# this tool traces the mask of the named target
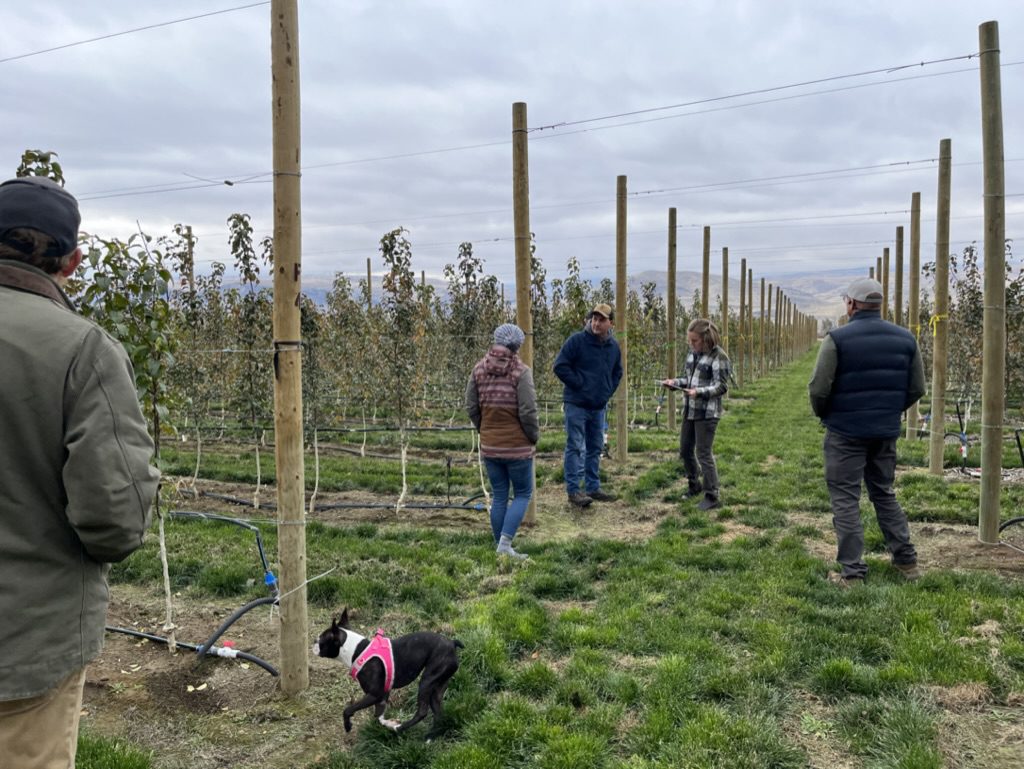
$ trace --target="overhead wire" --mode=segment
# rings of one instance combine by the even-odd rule
[[[262,0],[262,1],[177,19],[147,25],[61,45],[26,53],[0,58],[0,64],[62,50],[140,32],[169,26],[185,22],[196,20],[270,4],[270,0]]]
[[[529,131],[550,130],[562,127],[568,127],[656,112],[682,108],[749,96],[757,95],[841,80],[884,73],[889,74],[896,71],[913,67],[930,65],[970,59],[978,57],[979,52],[951,57],[901,65],[821,78],[720,96],[667,105],[660,106],[596,117],[565,121],[554,124],[528,129]]]
[[[587,131],[602,130],[633,125],[727,109],[738,109],[771,102],[812,96],[859,88],[871,87],[925,78],[938,77],[967,72],[975,72],[973,68],[869,83],[837,89],[814,91],[776,99],[757,102],[751,102],[703,111],[694,111],[677,115],[664,116],[650,120],[637,121],[575,131],[566,131],[533,137],[539,139],[566,136]],[[315,170],[383,161],[443,154],[512,144],[510,139],[460,145],[449,147],[376,156],[302,166],[304,171]],[[238,175],[241,179],[233,180],[234,184],[253,182],[272,176],[272,171],[257,171]],[[555,124],[550,127],[573,125],[608,119],[612,116],[600,118],[592,118]],[[694,101],[688,104],[700,104],[738,97],[744,94],[735,94]],[[771,92],[794,87],[802,84],[789,84],[745,93]],[[225,181],[212,182],[207,186],[219,186],[231,181],[231,174],[215,174],[219,177],[224,177]],[[1024,64],[1024,60],[1004,63],[1000,67],[1008,67]],[[664,107],[655,107],[640,112],[668,109],[681,105],[671,105]],[[822,79],[826,80],[860,76],[861,73]],[[154,189],[155,192],[178,191],[174,189]],[[954,60],[970,57],[961,55],[947,60]],[[108,194],[101,197],[119,197],[123,195]],[[97,194],[87,199],[101,199]],[[153,185],[154,188],[170,186],[169,185]],[[108,192],[118,193],[123,191],[116,189]],[[902,67],[922,66],[915,64]],[[126,188],[125,191],[140,188]],[[624,115],[637,113],[618,113]],[[526,129],[532,131],[538,129]]]

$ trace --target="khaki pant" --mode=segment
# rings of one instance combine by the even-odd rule
[[[73,673],[52,690],[32,698],[0,702],[0,761],[6,769],[74,769],[79,723],[85,679],[85,669]]]

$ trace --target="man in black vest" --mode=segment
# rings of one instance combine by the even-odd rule
[[[910,540],[907,517],[896,500],[894,490],[897,438],[901,432],[901,415],[925,393],[924,365],[913,334],[881,318],[882,286],[874,279],[862,278],[851,283],[844,296],[849,322],[830,331],[824,338],[809,387],[811,407],[827,429],[824,442],[825,473],[838,543],[839,582],[846,586],[863,583],[868,571],[863,557],[864,537],[860,511],[861,482],[865,484],[895,569],[910,581],[920,577],[916,551]]]

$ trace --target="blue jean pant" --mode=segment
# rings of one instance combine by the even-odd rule
[[[599,467],[604,437],[603,431],[605,409],[588,409],[567,402],[563,404],[566,436],[566,445],[564,455],[564,471],[567,492],[570,496],[578,492],[582,481],[586,492],[592,492],[600,490]]]
[[[490,515],[492,530],[495,542],[499,541],[502,534],[511,538],[515,535],[527,509],[533,490],[533,459],[505,459],[484,457],[484,462],[486,471],[492,487],[492,501]],[[510,502],[509,497],[510,489],[514,491],[514,497]]]

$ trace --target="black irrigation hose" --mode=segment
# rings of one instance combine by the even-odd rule
[[[247,521],[230,517],[200,512],[171,510],[167,514],[172,517],[190,518],[223,522],[239,526],[254,533],[259,554],[264,574],[264,582],[273,595],[277,595],[277,580],[269,566],[263,544],[261,532],[259,528]]]
[[[238,609],[229,616],[205,643],[198,646],[196,650],[201,658],[206,656],[211,650],[215,654],[219,654],[215,645],[216,642],[224,632],[247,612],[262,605],[273,604],[277,604],[279,599],[276,595],[256,599],[246,604]]]
[[[475,505],[468,504],[471,500],[479,498],[483,494],[479,494],[460,504],[442,503],[421,503],[403,504],[402,507],[408,509],[452,509],[485,510],[484,506],[479,504]],[[347,509],[387,509],[395,507],[395,503],[339,503],[317,504],[316,511]],[[253,501],[210,492],[200,491],[201,495],[240,505],[251,506]],[[260,509],[276,512],[276,503],[267,503],[260,506]]]
[[[228,523],[248,530],[254,533],[261,562],[265,575],[264,582],[273,595],[252,601],[234,612],[204,644],[197,645],[182,642],[181,645],[194,651],[202,658],[210,655],[248,660],[260,666],[275,676],[279,675],[278,671],[267,662],[250,654],[226,647],[216,647],[216,642],[229,627],[248,611],[262,605],[279,603],[278,591],[276,578],[269,566],[264,549],[261,532],[258,527],[247,521],[220,515],[193,511],[170,511],[166,514],[172,517],[196,519]],[[128,629],[106,626],[107,631],[123,633],[163,643],[169,643],[169,639]]]
[[[212,653],[217,655],[242,659],[253,663],[261,667],[275,677],[279,676],[279,672],[274,666],[262,659],[248,653],[222,647],[213,648]],[[134,630],[107,625],[104,629],[109,632],[116,632],[157,642],[168,644],[170,639]],[[201,647],[194,644],[177,641],[176,646],[182,646],[193,651],[199,652]]]
[[[999,525],[998,531],[1002,532],[1004,530],[1009,527],[1013,525],[1024,523],[1024,517],[1016,517],[1008,520]]]
[[[484,505],[480,504],[471,505],[469,504],[437,503],[402,504],[403,509],[435,510],[446,509],[456,509],[482,511],[487,509]],[[365,509],[395,509],[395,503],[334,503],[323,505],[318,505],[316,510]]]

